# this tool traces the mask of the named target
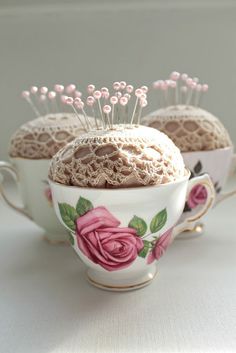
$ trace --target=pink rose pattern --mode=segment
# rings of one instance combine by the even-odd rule
[[[160,258],[164,253],[172,241],[172,234],[173,228],[170,228],[157,240],[152,250],[149,254],[147,259],[147,263],[150,264],[155,260],[159,260]]]
[[[76,224],[76,233],[78,248],[92,261],[98,264],[109,271],[119,270],[128,267],[136,258],[139,252],[143,247],[143,243],[142,239],[138,237],[135,229],[128,227],[119,227],[120,223],[105,207],[100,206],[92,209],[82,216],[77,219]]]
[[[194,187],[193,188],[190,193],[188,200],[186,201],[185,206],[183,212],[190,212],[199,205],[204,204],[206,204],[205,203],[207,199],[207,191],[205,187],[199,184]],[[201,161],[199,160],[193,168],[193,170],[191,170],[191,174],[190,179],[194,178],[194,177],[202,175],[203,173],[207,173],[207,171],[204,171],[204,167]],[[220,193],[222,188],[221,187],[218,181],[214,182],[214,187],[217,194],[219,194]]]
[[[207,194],[207,190],[204,185],[198,184],[191,189],[191,190],[188,197],[187,203],[189,207],[189,208],[193,209],[197,207],[199,205],[205,204],[208,195]]]
[[[146,234],[148,226],[144,220],[135,215],[130,222],[128,227],[121,227],[120,222],[115,216],[111,214],[107,208],[103,206],[94,207],[90,201],[80,197],[75,208],[65,203],[58,204],[62,220],[75,236],[78,247],[85,256],[94,263],[109,271],[114,271],[124,269],[131,265],[137,258],[138,256],[145,259],[147,264],[151,264],[155,260],[159,260],[171,242],[172,228],[168,230],[158,238],[154,235],[164,227],[167,219],[167,211],[165,209],[158,213],[153,219],[150,225],[151,233]],[[153,233],[153,237],[150,241],[144,238],[149,238]],[[48,191],[48,196],[51,197],[51,192]],[[74,245],[74,235],[73,237],[72,245]]]
[[[46,187],[44,190],[44,194],[46,198],[50,205],[51,207],[52,205],[52,194],[51,189],[50,187]]]

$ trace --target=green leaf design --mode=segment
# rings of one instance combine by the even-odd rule
[[[147,225],[145,221],[141,218],[134,215],[130,222],[129,222],[128,226],[135,229],[137,231],[137,235],[139,236],[143,236],[146,233],[147,229]]]
[[[195,166],[194,169],[195,174],[199,174],[202,170],[202,164],[200,160],[199,160]]]
[[[152,233],[155,233],[162,229],[165,224],[167,220],[167,212],[166,208],[164,209],[154,216],[152,220],[150,225],[150,229]]]
[[[70,243],[73,247],[74,243],[74,239],[73,235],[69,232],[68,236],[69,238]]]
[[[89,210],[93,209],[93,204],[88,200],[82,197],[80,197],[78,201],[76,206],[76,210],[79,216],[81,216],[88,212]]]
[[[146,240],[142,241],[144,242],[144,246],[140,252],[139,252],[138,256],[144,258],[146,257],[148,253],[150,248],[152,248],[152,246],[150,242]]]
[[[75,208],[66,203],[58,203],[59,208],[61,216],[63,221],[70,229],[74,231],[76,229],[75,222],[75,221],[78,216],[77,212],[76,212]]]

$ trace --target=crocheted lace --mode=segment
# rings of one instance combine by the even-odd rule
[[[77,136],[85,132],[78,118],[74,114],[68,113],[59,113],[55,114],[50,114],[35,119],[21,126],[11,138],[9,153],[11,157],[20,157],[28,159],[49,159],[60,149]],[[93,123],[92,119],[89,120]]]
[[[162,184],[174,181],[183,176],[185,172],[183,160],[180,151],[166,135],[154,129],[148,127],[132,125],[115,125],[112,130],[103,130],[91,131],[77,138],[58,152],[51,161],[49,176],[53,181],[67,185],[72,185],[84,187],[103,187],[108,188],[129,187],[145,185]]]
[[[181,105],[177,105],[157,110],[150,115],[142,119],[142,124],[151,127],[158,129],[168,135],[179,148],[183,152],[205,150],[210,150],[227,147],[232,145],[230,137],[227,131],[219,119],[210,113],[200,108],[191,106]]]

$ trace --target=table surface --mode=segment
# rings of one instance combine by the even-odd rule
[[[97,353],[111,353],[194,352],[198,353],[221,352],[236,352],[236,212],[236,198],[232,198],[221,204],[206,217],[206,231],[203,236],[189,240],[176,240],[159,263],[159,272],[152,284],[145,288],[131,292],[122,293],[108,292],[92,287],[86,280],[83,266],[72,248],[65,246],[52,246],[42,240],[42,231],[32,223],[8,208],[0,201],[0,353]],[[8,191],[15,195],[14,191],[10,186]],[[231,186],[236,184],[236,179],[231,181]]]

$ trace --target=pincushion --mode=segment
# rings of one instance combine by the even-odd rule
[[[209,112],[198,107],[187,105],[175,105],[174,106],[170,106],[158,110],[154,112],[142,119],[142,124],[151,127],[158,129],[168,135],[179,148],[183,152],[211,150],[232,146],[232,143],[229,134],[219,119]]]
[[[138,186],[162,184],[175,181],[184,176],[185,170],[183,160],[180,151],[166,135],[152,128],[137,125],[121,124],[109,128],[98,130],[93,130],[83,135],[78,137],[58,152],[52,159],[49,176],[54,181],[66,185],[72,185],[84,187],[107,188],[134,187]]]
[[[86,131],[78,118],[75,114],[67,113],[51,113],[44,116],[41,116],[21,126],[13,135],[11,139],[9,153],[11,157],[19,157],[29,159],[49,159],[61,148],[71,141],[77,136],[80,135]],[[93,119],[90,119],[91,124],[93,124]]]

